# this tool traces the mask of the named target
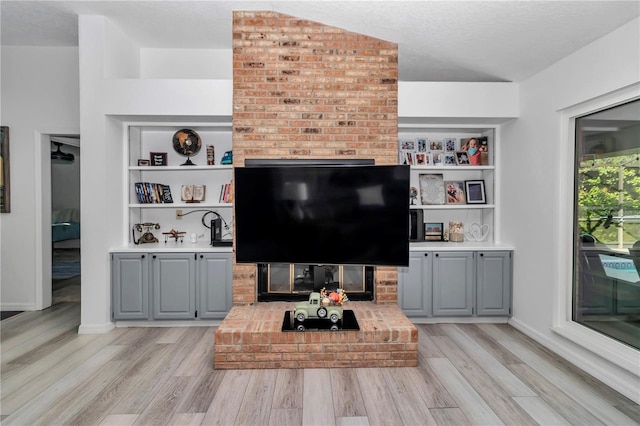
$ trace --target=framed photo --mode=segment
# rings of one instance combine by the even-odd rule
[[[138,159],[137,161],[137,165],[140,166],[149,166],[150,164],[150,160],[144,159]]]
[[[415,154],[416,164],[417,165],[427,165],[427,154],[425,153],[419,152]]]
[[[416,141],[414,140],[401,140],[400,143],[400,149],[404,151],[415,151],[416,149]]]
[[[10,176],[9,147],[9,127],[5,126],[0,126],[0,213],[10,213]]]
[[[446,197],[446,204],[465,204],[466,200],[465,192],[464,187],[464,183],[460,181],[445,181]]]
[[[421,204],[428,205],[440,205],[445,204],[445,194],[444,183],[442,174],[419,174],[419,185]]]
[[[444,141],[445,150],[448,152],[454,152],[458,150],[457,143],[457,138],[446,138],[442,141]]]
[[[412,151],[403,151],[404,157],[403,164],[408,165],[415,165],[416,163],[416,153]]]
[[[444,157],[444,165],[447,166],[456,166],[457,164],[456,158],[455,154],[452,154],[446,153]]]
[[[470,165],[470,160],[467,152],[465,151],[456,151],[455,156],[456,154],[456,159],[457,165]]]
[[[152,166],[167,166],[167,153],[165,152],[150,152],[150,162]]]
[[[424,233],[426,241],[443,241],[444,230],[443,223],[424,223]]]
[[[467,204],[486,204],[486,197],[485,184],[484,180],[469,180],[465,182],[466,200]]]
[[[433,152],[431,153],[432,159],[432,164],[435,166],[441,166],[443,165],[444,155],[442,152]]]
[[[427,150],[428,139],[424,138],[417,138],[416,140],[416,144],[417,144],[416,148],[418,152],[426,152]]]
[[[430,141],[429,146],[430,150],[433,151],[443,151],[444,147],[443,142],[442,140],[433,140],[435,141]]]

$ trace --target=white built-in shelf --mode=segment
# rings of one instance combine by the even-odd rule
[[[154,208],[163,209],[169,208],[173,209],[177,208],[184,209],[212,208],[229,208],[234,205],[231,203],[132,203],[134,204],[129,204],[129,208]]]
[[[494,209],[496,205],[492,204],[453,204],[431,205],[427,205],[418,204],[414,205],[410,205],[410,209],[435,210],[458,210],[481,209]]]
[[[231,165],[199,165],[191,166],[171,165],[169,166],[130,166],[128,170],[134,171],[155,172],[178,171],[201,171],[205,170],[212,171],[228,171],[232,170],[233,166]]]
[[[431,172],[446,171],[466,171],[491,170],[495,170],[495,166],[491,165],[472,165],[468,166],[464,165],[460,166],[436,166],[416,165],[412,165],[410,169],[417,171],[427,171]]]

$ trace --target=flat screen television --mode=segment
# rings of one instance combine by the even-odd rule
[[[284,263],[407,266],[409,253],[409,167],[400,165],[323,164],[285,164],[274,166],[236,167],[234,178],[235,194],[234,201],[235,213],[236,261],[242,263]]]

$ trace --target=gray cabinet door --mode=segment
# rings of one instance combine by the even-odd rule
[[[433,260],[433,316],[468,316],[473,315],[473,299],[474,271],[473,252],[435,252]]]
[[[398,268],[398,298],[400,306],[406,316],[431,316],[432,269],[432,253],[428,252],[410,253],[409,263],[409,267],[402,267]]]
[[[148,276],[149,270],[148,255],[139,253],[114,253],[112,256],[112,311],[113,319],[118,320],[130,320],[149,319],[149,285]]]
[[[477,315],[492,315],[501,316],[510,315],[511,305],[511,256],[509,251],[487,251],[477,253],[476,282],[476,297]]]
[[[198,257],[198,317],[205,319],[212,318],[224,318],[231,307],[232,303],[232,261],[231,254],[222,253],[200,253]]]
[[[158,253],[152,255],[153,309],[153,319],[195,319],[195,253]]]

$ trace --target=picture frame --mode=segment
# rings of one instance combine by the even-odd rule
[[[400,149],[403,151],[415,151],[416,149],[416,141],[407,139],[408,140],[401,140],[400,143]]]
[[[421,205],[441,205],[445,204],[445,192],[443,174],[421,174],[418,176]]]
[[[412,151],[404,151],[404,159],[403,164],[409,165],[413,165],[417,163],[416,162],[415,157],[416,153]]]
[[[9,156],[10,152],[9,145],[9,127],[5,126],[0,126],[0,213],[10,213],[10,160]]]
[[[137,161],[137,165],[140,166],[150,166],[151,163],[150,160],[146,159],[138,159]]]
[[[430,223],[424,223],[424,237],[425,241],[444,241],[444,224],[441,222],[432,222]]]
[[[417,146],[416,148],[418,152],[427,152],[428,140],[427,138],[417,138],[416,140]]]
[[[456,166],[457,164],[456,158],[455,154],[452,154],[446,153],[444,157],[444,165],[447,166]]]
[[[470,165],[470,160],[467,152],[465,151],[457,151],[455,152],[456,156],[456,162],[458,166],[462,165],[466,166]]]
[[[485,184],[484,180],[467,180],[465,182],[466,204],[486,204],[486,195]]]
[[[443,164],[444,158],[444,154],[441,152],[432,152],[431,154],[432,164],[435,166],[442,166]]]
[[[429,142],[429,147],[431,151],[443,151],[444,149],[443,141],[441,140],[434,140]]]
[[[456,138],[446,138],[443,140],[445,148],[445,151],[450,152],[454,152],[458,150],[458,139]]]
[[[167,166],[168,162],[167,161],[168,156],[167,152],[150,152],[150,165],[153,166]]]
[[[460,181],[445,181],[446,200],[446,204],[466,204],[466,195],[464,182]]]

